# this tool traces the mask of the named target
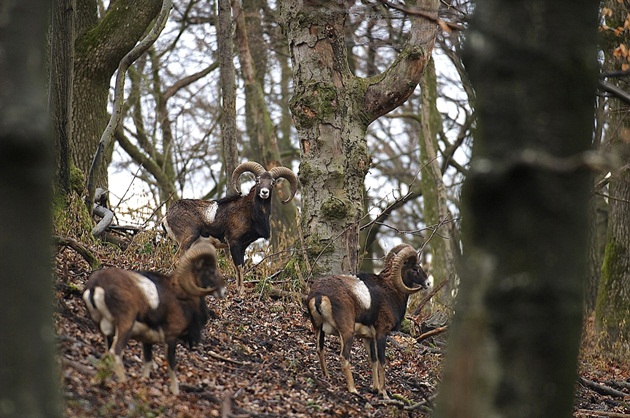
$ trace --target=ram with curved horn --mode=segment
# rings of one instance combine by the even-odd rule
[[[298,183],[297,176],[287,167],[275,167],[268,171],[257,162],[248,161],[237,166],[232,175],[232,186],[239,192],[239,179],[242,174],[249,172],[255,175],[255,183],[246,196],[236,195],[216,200],[184,199],[176,201],[169,208],[162,222],[167,234],[179,244],[181,251],[185,251],[200,236],[217,238],[228,245],[237,275],[237,285],[239,293],[243,291],[242,268],[245,252],[248,246],[259,238],[269,239],[271,230],[270,221],[272,195],[275,184],[280,178],[289,181],[291,192],[289,197],[281,202],[287,204],[296,194]]]
[[[409,295],[427,288],[429,284],[428,277],[419,265],[417,251],[411,246],[404,243],[393,248],[386,257],[384,267],[380,274],[336,275],[325,277],[315,281],[305,301],[308,315],[312,323],[317,340],[317,351],[321,368],[325,376],[329,377],[324,356],[325,334],[339,335],[341,344],[340,363],[350,392],[357,393],[350,366],[350,351],[355,336],[362,338],[372,365],[373,389],[387,399],[384,373],[386,340],[389,333],[399,328],[405,315]]]
[[[191,347],[200,341],[202,331],[208,319],[208,309],[204,298],[207,294],[223,298],[225,294],[224,278],[217,268],[216,252],[214,246],[215,240],[203,238],[193,244],[181,258],[177,267],[171,275],[165,275],[155,272],[125,270],[114,267],[98,270],[92,273],[83,294],[83,298],[91,317],[98,326],[105,338],[107,353],[114,357],[114,369],[120,381],[125,381],[126,377],[122,360],[122,352],[130,338],[143,342],[144,366],[144,376],[148,377],[152,368],[152,345],[160,343],[165,344],[171,391],[175,394],[179,394],[179,386],[175,371],[176,362],[175,355],[177,342],[181,340]]]

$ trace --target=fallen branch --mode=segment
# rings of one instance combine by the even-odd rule
[[[88,248],[78,241],[72,238],[67,237],[63,237],[55,235],[53,238],[54,243],[58,246],[66,246],[71,248],[84,258],[85,261],[89,264],[92,269],[97,269],[101,267],[101,263],[96,257]]]
[[[96,371],[94,369],[84,365],[76,361],[72,360],[69,359],[65,357],[61,357],[61,361],[62,365],[63,365],[71,367],[76,370],[80,373],[84,375],[92,376],[96,375]]]
[[[607,417],[612,418],[630,418],[630,414],[612,412],[608,411],[602,411],[592,410],[580,409],[576,411],[578,417],[599,416]]]
[[[420,336],[416,338],[417,342],[420,342],[426,339],[435,335],[437,335],[447,330],[449,326],[442,326],[444,327],[439,327],[421,334]]]
[[[612,388],[602,385],[590,380],[584,378],[578,375],[578,382],[584,386],[600,394],[614,397],[623,398],[630,395]]]

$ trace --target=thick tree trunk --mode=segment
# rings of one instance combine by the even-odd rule
[[[597,4],[591,1],[554,1],[538,0],[508,3],[498,0],[478,0],[468,36],[467,66],[477,94],[478,128],[473,149],[472,167],[464,187],[463,233],[464,245],[460,287],[438,404],[438,417],[570,417],[573,406],[582,317],[583,285],[586,272],[587,244],[587,206],[591,183],[589,174],[582,164],[582,155],[591,145],[593,106],[595,94]]]
[[[357,271],[359,259],[359,224],[362,214],[362,202],[365,176],[371,164],[365,136],[367,127],[372,121],[403,103],[413,91],[429,58],[436,31],[436,24],[422,19],[413,19],[409,43],[385,73],[368,79],[356,78],[351,72],[348,65],[344,26],[347,12],[346,6],[336,1],[320,1],[315,5],[297,0],[282,2],[281,11],[293,63],[294,83],[294,95],[290,104],[301,145],[300,179],[302,186],[302,205],[301,228],[307,253],[314,275]],[[437,13],[437,1],[427,0],[422,2],[422,9]]]
[[[630,156],[625,161],[626,167],[610,179],[610,216],[607,241],[596,307],[596,318],[598,327],[603,333],[605,346],[618,355],[627,359],[630,354]]]
[[[74,0],[54,0],[52,4],[52,16],[50,48],[49,58],[50,66],[49,99],[49,108],[55,141],[55,178],[56,194],[67,195],[70,190],[70,152],[69,141],[72,136],[71,130],[73,70],[74,50],[73,46],[74,34]]]
[[[44,0],[24,0],[3,3],[0,24],[0,138],[0,214],[0,280],[2,287],[0,294],[0,393],[0,417],[61,417],[59,381],[54,359],[55,341],[52,326],[52,307],[50,253],[52,183],[53,175],[53,142],[46,107],[45,67],[46,63],[46,37],[50,3]]]
[[[93,0],[77,1],[75,56],[73,94],[72,137],[70,144],[73,162],[87,177],[100,139],[109,119],[107,109],[110,80],[120,61],[136,44],[160,10],[161,2],[153,0],[118,0],[112,3],[104,17],[98,22],[96,13],[98,4]],[[95,186],[107,188],[107,169],[109,157],[96,174]]]
[[[619,171],[612,174],[609,185],[609,214],[605,253],[595,310],[596,322],[604,337],[602,343],[614,353],[625,358],[630,354],[630,147],[630,119],[628,115],[629,105],[625,102],[611,97],[608,101],[607,135],[613,149],[620,150],[625,166]],[[629,45],[630,36],[627,31],[616,32],[612,30],[623,25],[627,18],[627,10],[613,0],[607,0],[602,4],[610,9],[611,15],[606,17],[605,24],[612,29],[603,32],[604,68],[611,72],[627,69],[627,54],[620,53],[619,44]],[[608,79],[607,82],[627,92],[630,86],[625,77]]]

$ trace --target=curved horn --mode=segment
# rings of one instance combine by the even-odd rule
[[[238,186],[238,180],[241,175],[246,172],[250,172],[258,176],[265,172],[266,170],[262,165],[256,162],[250,161],[242,163],[236,167],[232,175],[232,185],[236,191],[240,194],[240,189]]]
[[[279,166],[273,168],[269,171],[273,178],[275,179],[279,178],[283,178],[289,181],[291,189],[291,193],[290,197],[282,202],[284,204],[288,203],[295,195],[297,191],[298,181],[297,176],[290,169],[286,167]]]
[[[211,262],[216,266],[216,251],[213,245],[208,242],[201,240],[194,243],[185,253],[180,260],[179,264],[173,274],[173,279],[178,286],[187,293],[193,296],[203,296],[211,294],[217,290],[216,287],[212,288],[207,288],[201,287],[197,284],[195,274],[193,268],[196,261],[201,258],[211,258]]]
[[[417,254],[415,249],[411,245],[406,245],[395,255],[390,272],[394,285],[401,291],[404,293],[411,294],[423,289],[421,287],[411,288],[404,283],[401,270],[406,261],[412,258],[417,262]]]
[[[407,247],[413,248],[412,246],[408,244],[402,243],[403,244],[399,244],[391,249],[387,255],[385,259],[384,264],[386,266],[391,266],[391,264],[395,256],[403,249]]]

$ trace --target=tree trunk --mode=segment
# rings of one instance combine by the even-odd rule
[[[227,195],[234,195],[236,192],[233,188],[230,181],[232,173],[238,164],[238,153],[236,133],[236,96],[235,73],[233,58],[233,28],[231,8],[231,0],[218,0],[218,7],[219,17],[218,36],[217,40],[219,52],[221,86],[222,94],[222,113],[221,128],[224,164],[227,181]]]
[[[53,140],[47,115],[45,74],[46,58],[46,36],[50,5],[48,1],[25,0],[16,2],[3,3],[0,25],[0,54],[2,61],[0,68],[0,196],[3,202],[0,206],[0,280],[2,287],[0,294],[0,337],[0,417],[61,417],[59,380],[54,361],[55,341],[52,326],[53,307],[51,289],[50,247],[53,164]]]
[[[444,281],[448,282],[434,300],[446,308],[449,312],[453,310],[454,300],[454,294],[458,281],[455,265],[454,247],[459,245],[453,232],[454,226],[453,220],[447,205],[447,197],[437,153],[437,136],[442,122],[440,114],[437,108],[437,81],[434,63],[431,59],[420,84],[422,92],[421,103],[421,115],[420,162],[423,169],[420,175],[423,195],[425,224],[430,228],[424,239],[429,239],[428,246],[432,255],[432,274],[434,278],[434,287]],[[415,300],[424,297],[418,293],[416,298],[411,299],[412,307]]]
[[[413,18],[409,43],[385,72],[374,77],[363,79],[352,74],[348,65],[344,26],[348,9],[337,1],[319,1],[316,5],[296,0],[281,3],[281,20],[284,25],[293,64],[294,82],[294,95],[291,102],[291,108],[301,145],[300,181],[302,185],[302,201],[301,228],[307,253],[314,275],[357,271],[359,259],[359,222],[362,216],[364,181],[370,162],[366,138],[367,126],[377,118],[400,105],[411,95],[421,75],[432,48],[436,31],[435,22]],[[436,15],[438,2],[434,0],[424,0],[420,8]]]
[[[627,359],[630,354],[630,156],[625,161],[626,167],[610,178],[610,215],[607,241],[596,307],[596,322],[604,337],[604,346],[621,357]],[[626,106],[623,114],[627,113],[627,106]]]
[[[605,251],[595,310],[596,324],[602,332],[604,346],[617,355],[627,358],[630,353],[630,145],[630,119],[628,115],[628,103],[611,97],[608,101],[607,135],[612,148],[619,151],[625,165],[621,170],[612,174],[609,183],[609,216]],[[630,33],[624,30],[618,33],[615,29],[623,26],[627,20],[627,9],[619,6],[616,1],[607,0],[603,3],[612,13],[606,17],[605,23],[610,29],[602,32],[605,71],[614,72],[628,69],[628,53],[623,53],[623,49],[618,46],[630,43]],[[630,89],[630,85],[624,77],[610,78],[606,81],[626,92]]]
[[[476,94],[478,118],[471,169],[463,190],[463,258],[460,271],[461,283],[438,403],[438,417],[570,417],[572,413],[582,319],[583,284],[586,272],[587,244],[587,207],[591,181],[583,162],[583,152],[589,149],[592,137],[593,106],[595,94],[597,4],[591,1],[545,0],[511,3],[495,0],[478,0],[471,25],[465,59]]]
[[[259,76],[250,44],[244,12],[240,7],[240,0],[233,3],[233,12],[236,22],[236,38],[238,46],[240,65],[245,85],[246,115],[246,124],[252,150],[252,154],[256,155],[255,161],[259,162],[268,170],[277,166],[283,166],[273,123],[265,101],[263,86],[264,82],[264,76]],[[273,225],[271,239],[271,246],[276,249],[281,237],[295,237],[297,213],[294,201],[284,204],[280,203],[289,197],[291,193],[289,183],[283,180],[276,185],[273,197],[272,214],[271,221]],[[264,45],[261,37],[254,45],[253,50],[264,50]],[[260,24],[253,24],[257,28]]]
[[[87,176],[100,139],[109,119],[107,109],[110,80],[120,61],[136,44],[160,10],[161,2],[152,0],[119,0],[112,2],[104,17],[98,22],[97,17],[97,2],[93,0],[77,1],[75,55],[73,92],[72,135],[70,146],[74,164]],[[107,168],[111,158],[107,158],[105,163],[100,166],[95,178],[95,186],[107,188]]]
[[[74,51],[73,47],[74,31],[73,17],[75,0],[54,0],[52,4],[52,16],[50,48],[49,59],[50,65],[49,106],[55,142],[55,184],[56,188],[55,193],[66,196],[70,191],[70,155],[69,140],[72,136],[71,128],[72,102],[73,68]]]

